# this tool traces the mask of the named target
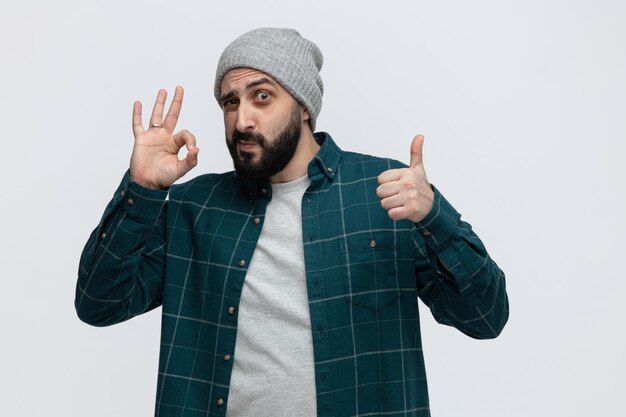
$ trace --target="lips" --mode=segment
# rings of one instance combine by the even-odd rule
[[[250,150],[254,148],[259,145],[255,142],[249,141],[238,141],[237,144],[240,150]]]

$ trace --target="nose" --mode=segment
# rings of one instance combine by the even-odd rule
[[[255,126],[254,122],[253,111],[246,104],[241,103],[238,107],[237,112],[236,129],[240,132],[254,131]]]

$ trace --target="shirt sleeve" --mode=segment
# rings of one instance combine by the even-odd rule
[[[493,338],[499,335],[508,319],[509,308],[505,285],[505,275],[488,254],[482,242],[473,231],[470,224],[461,220],[461,216],[434,186],[434,201],[432,210],[423,220],[415,224],[414,235],[414,244],[416,251],[416,264],[418,295],[429,307],[437,322],[453,326],[470,336],[476,338]]]
[[[76,289],[75,306],[79,318],[85,322],[97,326],[105,326],[123,321],[159,306],[161,302],[165,257],[165,244],[166,236],[165,223],[167,190],[154,190],[143,188],[139,184],[130,181],[130,175],[127,171],[110,202],[107,206],[100,222],[88,239],[81,256]]]

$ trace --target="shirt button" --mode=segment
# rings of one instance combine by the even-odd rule
[[[255,217],[253,220],[254,224],[256,225],[260,224],[261,220],[259,217]]]
[[[328,173],[332,173],[333,171],[334,170],[330,167],[328,167],[327,170]]]
[[[431,232],[427,230],[426,229],[423,233],[424,236],[431,236]]]
[[[123,191],[122,189],[121,194],[122,199],[125,195],[126,194],[124,190]]]
[[[246,261],[244,259],[240,259],[238,263],[240,267],[244,267],[246,265]]]
[[[225,353],[227,354],[224,354],[223,359],[224,357],[224,361],[229,361],[231,359],[231,355],[229,353]]]
[[[234,315],[236,310],[234,306],[230,306],[228,309],[228,314],[230,315]]]
[[[101,239],[105,239],[106,237],[106,232],[103,232],[100,237]]]
[[[128,204],[130,205],[134,205],[136,202],[134,198],[130,197],[129,197],[127,201]]]
[[[260,189],[261,193],[265,194],[267,193],[267,189],[264,187],[263,187]]]
[[[224,403],[224,402],[223,398],[218,398],[216,402],[216,403],[218,406],[222,406]]]
[[[369,245],[372,249],[373,248],[376,246],[376,241],[373,239],[369,241]]]

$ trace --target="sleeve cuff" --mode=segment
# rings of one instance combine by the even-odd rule
[[[122,209],[127,216],[135,220],[146,223],[152,223],[157,220],[170,190],[157,190],[145,188],[137,183],[130,180],[130,172],[127,171],[118,190],[117,195],[121,200]]]
[[[426,217],[416,224],[417,231],[423,236],[428,246],[435,248],[441,247],[456,230],[458,226],[460,215],[435,187],[431,185],[434,193],[433,207]]]

